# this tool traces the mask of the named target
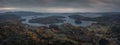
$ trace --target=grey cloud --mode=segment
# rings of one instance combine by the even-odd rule
[[[35,8],[48,7],[46,8],[53,7],[60,7],[73,8],[81,8],[92,9],[105,10],[120,10],[119,7],[120,9],[119,3],[120,5],[120,0],[0,0],[0,7],[18,7],[23,8],[21,7],[31,8]]]

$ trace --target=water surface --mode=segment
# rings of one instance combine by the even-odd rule
[[[43,17],[56,16],[61,16],[66,17],[62,19],[66,20],[62,23],[55,23],[53,24],[60,25],[65,23],[69,23],[76,26],[89,26],[93,23],[97,23],[93,21],[86,21],[82,20],[81,22],[83,23],[79,24],[76,24],[74,19],[68,18],[70,17],[67,17],[71,15],[58,14],[51,14],[47,15],[39,15],[27,16],[22,16],[21,19],[25,19],[26,20],[22,21],[23,24],[27,24],[31,26],[49,26],[51,24],[45,24],[33,23],[28,22],[32,19]],[[102,15],[94,14],[95,15],[89,14],[91,15],[87,14],[85,15],[79,14],[86,17],[92,17],[90,18],[97,17],[101,16]],[[49,19],[48,18],[48,20],[49,20]]]

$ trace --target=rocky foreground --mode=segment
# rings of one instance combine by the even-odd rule
[[[0,44],[3,45],[119,45],[119,36],[120,30],[119,32],[120,25],[116,24],[118,25],[114,25],[110,26],[98,24],[94,24],[88,27],[81,27],[73,26],[70,24],[64,24],[59,26],[55,25],[51,25],[48,27],[43,26],[39,27],[32,27],[28,25],[22,25],[21,23],[13,21],[12,22],[8,21],[9,22],[1,22],[0,25]]]

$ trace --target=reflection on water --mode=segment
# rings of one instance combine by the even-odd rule
[[[97,23],[93,21],[81,21],[83,22],[79,25],[82,26],[89,26],[94,23]]]

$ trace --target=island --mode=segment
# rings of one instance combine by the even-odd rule
[[[47,17],[41,17],[33,19],[32,19],[28,22],[33,23],[46,24],[51,24],[58,23],[62,23],[66,20],[63,19],[66,17],[60,16],[51,16]]]

